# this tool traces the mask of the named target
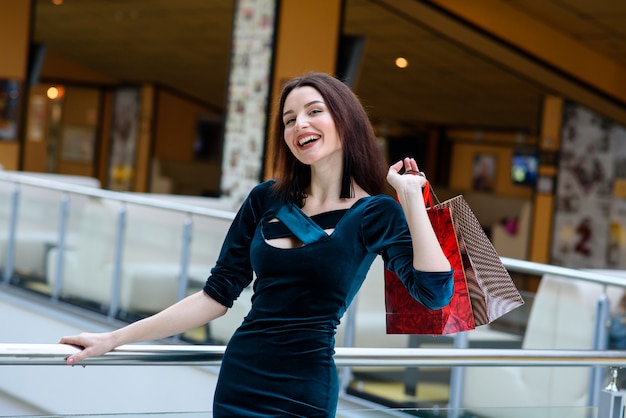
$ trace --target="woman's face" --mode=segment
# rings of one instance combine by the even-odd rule
[[[317,90],[309,86],[293,89],[286,98],[282,115],[284,127],[284,140],[295,157],[303,164],[311,165],[325,161],[342,160],[342,146],[332,116],[321,95]]]

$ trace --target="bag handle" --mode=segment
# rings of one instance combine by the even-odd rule
[[[432,207],[436,204],[439,204],[440,202],[435,193],[430,183],[427,179],[423,187],[422,192],[426,208]],[[423,175],[423,173],[419,173],[412,170],[411,174],[416,175]]]
[[[434,207],[435,204],[439,204],[440,202],[435,193],[432,187],[432,186],[428,180],[427,179],[422,191],[423,196],[426,208],[433,207]]]

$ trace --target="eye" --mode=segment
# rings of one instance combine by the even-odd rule
[[[287,126],[291,124],[295,121],[295,118],[289,118],[284,120],[284,125]]]
[[[321,109],[319,109],[315,108],[317,109],[312,109],[310,112],[311,115],[322,113],[324,111]]]

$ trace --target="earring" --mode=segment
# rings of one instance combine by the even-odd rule
[[[352,160],[345,154],[344,159],[341,190],[340,198],[350,198],[354,196],[354,189],[352,181]]]

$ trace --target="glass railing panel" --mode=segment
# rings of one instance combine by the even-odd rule
[[[63,255],[63,274],[61,282],[60,298],[73,304],[105,314],[111,302],[111,292],[114,267],[118,216],[121,206],[120,202],[110,200],[94,198],[87,198],[82,203],[79,216],[76,210],[73,215],[78,217],[72,221],[77,223],[76,232],[65,245]],[[48,253],[48,258],[51,274],[55,271],[59,248],[56,248]]]
[[[365,369],[352,369],[352,377],[346,389],[347,394],[388,407],[402,407],[406,408],[425,407],[444,407],[448,404],[450,393],[450,369],[445,367],[415,368],[400,368],[381,367]]]
[[[40,282],[45,284],[46,256],[47,250],[56,243],[58,236],[58,231],[60,204],[63,193],[53,190],[48,190],[22,184],[19,189],[18,207],[15,231],[15,242],[13,258],[14,283],[18,284],[31,282],[35,283]]]
[[[126,204],[126,224],[123,245],[119,307],[119,315],[131,321],[157,312],[173,304],[178,300],[179,286],[179,278],[181,274],[181,263],[183,227],[187,214],[174,211],[134,204]]]
[[[82,212],[88,197],[83,195],[66,193],[54,190],[49,190],[23,185],[21,188],[14,249],[14,276],[11,282],[28,290],[47,295],[52,295],[57,274],[57,257],[61,237],[64,242],[64,247],[68,253],[75,252],[77,247],[81,229]],[[63,224],[63,232],[59,231]]]
[[[9,230],[9,224],[12,207],[12,197],[15,189],[15,185],[8,182],[0,181],[0,267],[4,268],[5,261],[4,255],[8,238]]]

